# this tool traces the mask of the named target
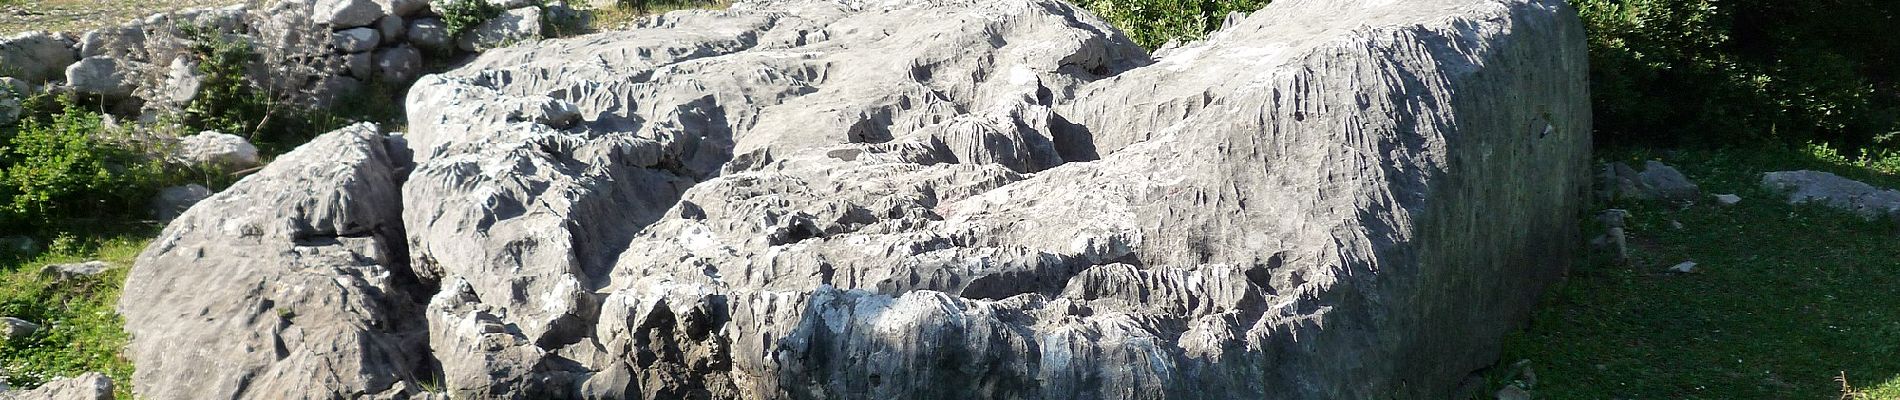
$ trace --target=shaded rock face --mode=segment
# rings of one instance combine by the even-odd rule
[[[410,131],[399,140],[345,130],[299,149],[311,162],[279,162],[182,216],[140,260],[122,302],[136,350],[217,335],[267,339],[302,321],[344,321],[301,328],[296,337],[353,350],[321,356],[286,345],[273,362],[231,343],[181,355],[139,350],[138,393],[158,398],[180,397],[190,382],[250,381],[234,393],[304,384],[335,393],[380,393],[435,386],[458,398],[1310,398],[1445,397],[1469,372],[1495,362],[1497,340],[1563,268],[1579,239],[1575,221],[1587,184],[1590,127],[1582,30],[1573,12],[1559,0],[1450,0],[1433,2],[1281,1],[1203,41],[1151,57],[1098,19],[1065,3],[1043,0],[828,2],[744,1],[731,10],[672,12],[633,29],[494,50],[449,73],[422,77],[408,95]],[[316,307],[325,292],[365,304],[273,318],[270,307]],[[328,276],[373,276],[294,296],[274,289]],[[275,371],[358,365],[327,382],[296,381]],[[210,272],[242,277],[189,293],[162,289]],[[256,373],[189,367],[219,357],[247,361]],[[192,247],[231,234],[245,249]],[[282,248],[352,257],[289,257]]]
[[[380,393],[426,369],[429,364],[417,326],[420,290],[407,268],[399,214],[397,160],[373,125],[359,125],[325,135],[282,157],[256,174],[198,204],[173,221],[140,257],[127,279],[119,308],[134,339],[127,352],[138,367],[133,383],[135,392],[146,398],[328,398]]]

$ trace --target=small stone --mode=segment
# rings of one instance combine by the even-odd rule
[[[1732,206],[1738,204],[1742,200],[1740,196],[1733,194],[1718,194],[1714,196],[1720,204],[1727,206]]]
[[[375,49],[381,42],[379,30],[365,27],[366,28],[355,28],[338,31],[333,34],[333,44],[337,52],[346,53],[361,53]]]
[[[1598,219],[1605,227],[1623,227],[1627,226],[1627,220],[1631,214],[1627,210],[1619,209],[1607,209],[1599,213]]]
[[[1700,188],[1679,171],[1672,167],[1658,161],[1651,160],[1645,163],[1645,170],[1638,175],[1641,182],[1648,188],[1647,192],[1649,197],[1681,202],[1692,201],[1700,194]]]
[[[315,23],[328,24],[334,29],[342,29],[368,26],[384,15],[383,7],[371,0],[319,0],[315,6]]]
[[[152,200],[150,205],[155,219],[161,222],[168,222],[178,217],[194,205],[208,198],[213,194],[211,190],[201,185],[195,184],[189,184],[180,186],[168,187],[160,190],[158,194]]]
[[[1498,400],[1532,400],[1531,394],[1515,385],[1509,385],[1499,390],[1496,395]]]
[[[1684,224],[1677,220],[1670,220],[1669,223],[1670,227],[1674,230],[1681,230],[1685,229]]]
[[[55,283],[65,282],[76,279],[95,277],[111,269],[111,265],[102,261],[89,261],[84,263],[56,264],[47,265],[40,270],[40,276],[51,279]]]
[[[1667,272],[1676,273],[1681,273],[1685,274],[1690,273],[1694,273],[1698,264],[1692,261],[1685,261],[1667,269]]]
[[[39,329],[39,325],[25,320],[13,317],[0,317],[0,334],[4,334],[5,338],[9,341],[19,340],[27,337],[31,335]]]
[[[204,131],[199,134],[180,138],[176,157],[187,163],[197,165],[219,165],[232,168],[245,168],[258,165],[260,160],[257,148],[242,137],[211,131]]]
[[[86,58],[66,68],[67,85],[78,93],[103,96],[118,99],[130,96],[135,88],[135,84],[118,60],[107,56],[96,56]]]
[[[409,22],[406,31],[406,35],[410,44],[419,49],[435,52],[441,52],[452,51],[455,45],[448,32],[446,25],[442,20],[435,18],[419,18]]]
[[[402,17],[394,15],[389,15],[382,18],[375,24],[380,34],[381,44],[386,46],[401,42],[406,27],[406,23]]]

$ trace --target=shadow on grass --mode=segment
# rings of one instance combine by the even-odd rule
[[[1506,338],[1503,365],[1529,359],[1535,379],[1511,378],[1509,370],[1490,373],[1494,390],[1514,379],[1541,398],[1561,399],[1666,398],[1678,399],[1843,398],[1842,376],[1859,398],[1900,398],[1900,255],[1900,226],[1892,221],[1867,221],[1846,212],[1810,205],[1787,205],[1782,195],[1759,187],[1762,172],[1805,169],[1824,170],[1884,187],[1900,187],[1900,177],[1815,156],[1810,150],[1730,150],[1606,151],[1600,161],[1661,160],[1677,167],[1702,187],[1705,199],[1685,208],[1653,203],[1618,202],[1597,207],[1630,209],[1631,263],[1618,265],[1594,253],[1574,268],[1565,282],[1551,288],[1526,330]],[[1700,263],[1694,274],[1669,274],[1662,271],[1685,260]],[[1734,206],[1719,205],[1712,194],[1738,194],[1745,200]]]

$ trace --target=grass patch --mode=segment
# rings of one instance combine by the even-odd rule
[[[618,2],[614,6],[587,10],[591,14],[581,25],[580,33],[588,33],[626,29],[642,18],[673,11],[698,9],[713,10],[730,8],[733,0],[663,0],[661,1],[649,1],[638,4],[627,1]]]
[[[1572,269],[1567,281],[1553,287],[1525,331],[1506,339],[1503,364],[1529,359],[1538,379],[1532,390],[1538,398],[1569,399],[1652,398],[1691,399],[1785,398],[1900,398],[1900,296],[1892,295],[1900,283],[1900,227],[1893,221],[1866,221],[1850,213],[1818,206],[1791,206],[1759,184],[1763,172],[1804,169],[1824,170],[1884,187],[1900,187],[1900,176],[1881,171],[1879,159],[1860,162],[1829,155],[1822,146],[1801,149],[1654,151],[1608,151],[1607,161],[1661,160],[1678,167],[1708,194],[1733,193],[1745,198],[1738,206],[1723,206],[1709,198],[1685,209],[1650,203],[1616,203],[1604,207],[1630,209],[1631,263],[1620,266],[1595,253]],[[1699,263],[1699,274],[1673,275],[1661,272],[1673,264],[1691,260]],[[1491,374],[1495,384],[1504,371]]]
[[[134,366],[121,355],[128,339],[115,308],[126,273],[151,236],[150,232],[139,232],[91,241],[78,240],[68,236],[54,240],[47,252],[37,256],[0,258],[0,311],[0,315],[16,317],[40,324],[41,328],[29,337],[0,344],[0,358],[8,384],[18,387],[35,387],[51,379],[74,376],[91,371],[103,372],[114,379],[118,398],[130,398],[130,379]],[[56,284],[38,274],[41,267],[50,264],[103,260],[115,267],[95,279],[80,279]]]

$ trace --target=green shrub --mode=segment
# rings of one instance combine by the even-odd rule
[[[138,151],[120,135],[105,128],[99,114],[82,109],[73,100],[62,100],[63,109],[55,115],[28,117],[15,126],[0,128],[0,137],[6,140],[0,147],[0,202],[0,226],[9,227],[8,232],[35,232],[61,225],[73,225],[114,218],[134,218],[142,216],[145,204],[158,187],[168,182],[160,162]]]
[[[448,3],[440,12],[451,37],[458,37],[463,33],[481,24],[502,14],[505,10],[484,0],[455,0]]]
[[[1231,12],[1253,12],[1268,4],[1271,0],[1076,0],[1076,4],[1091,10],[1104,19],[1121,29],[1135,42],[1147,48],[1154,49],[1172,40],[1193,40],[1202,38],[1208,33],[1220,28],[1222,23]]]
[[[1722,145],[1745,141],[1780,140],[1796,143],[1818,139],[1854,148],[1894,145],[1885,141],[1900,129],[1900,93],[1894,84],[1900,68],[1889,58],[1900,51],[1899,30],[1892,22],[1900,3],[1870,0],[1819,2],[1688,0],[1573,0],[1585,21],[1592,58],[1591,78],[1599,141],[1609,144]]]

